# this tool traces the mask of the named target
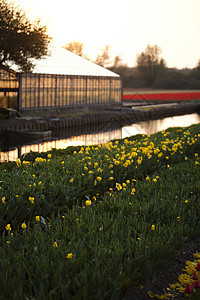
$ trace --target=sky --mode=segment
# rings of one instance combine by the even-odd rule
[[[61,46],[72,41],[81,41],[84,45],[84,52],[90,59],[95,60],[97,56],[106,45],[110,45],[110,55],[113,57],[120,55],[124,63],[131,67],[136,66],[136,59],[137,55],[144,51],[148,45],[157,45],[161,48],[162,52],[160,56],[165,60],[168,68],[194,68],[200,59],[200,20],[199,16],[200,8],[200,0],[14,0],[15,5],[24,10],[30,20],[41,19],[42,24],[47,26],[49,35],[51,35],[55,44]],[[6,0],[9,2],[13,2],[12,0]]]

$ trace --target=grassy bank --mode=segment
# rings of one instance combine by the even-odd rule
[[[16,163],[4,164],[0,166],[0,228],[1,232],[0,263],[0,299],[117,299],[129,287],[149,277],[153,271],[178,254],[184,242],[199,234],[200,222],[198,207],[200,192],[200,142],[199,125],[194,125],[188,128],[174,128],[149,136],[141,135],[92,147],[71,147],[64,150],[54,150],[48,153],[37,154],[31,153]]]

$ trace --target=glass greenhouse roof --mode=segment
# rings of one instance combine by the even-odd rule
[[[55,48],[55,46],[51,52],[51,56],[47,56],[46,58],[42,59],[36,61],[36,65],[32,73],[54,74],[67,75],[75,75],[98,76],[104,76],[119,77],[119,75],[90,61],[79,56],[63,48]]]

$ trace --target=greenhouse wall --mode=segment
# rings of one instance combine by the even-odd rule
[[[83,106],[85,106],[115,104],[120,104],[122,100],[122,83],[120,77],[98,76],[70,75],[37,74],[33,73],[20,73],[19,99],[19,110],[26,110],[52,108],[61,108]]]
[[[18,73],[17,75],[14,71],[0,68],[0,108],[18,108],[18,96],[19,86],[19,82]]]

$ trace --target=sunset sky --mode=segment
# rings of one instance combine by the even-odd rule
[[[144,51],[148,44],[153,45],[157,44],[162,50],[161,56],[165,59],[168,67],[184,68],[186,67],[191,68],[195,67],[200,59],[200,0],[100,0],[16,0],[13,2],[26,12],[29,19],[33,20],[39,18],[42,20],[42,24],[47,25],[49,34],[53,37],[55,43],[62,46],[74,40],[81,41],[84,45],[84,51],[93,61],[105,45],[111,45],[110,53],[112,57],[119,55],[123,58],[123,62],[131,67],[136,65],[136,55]]]

